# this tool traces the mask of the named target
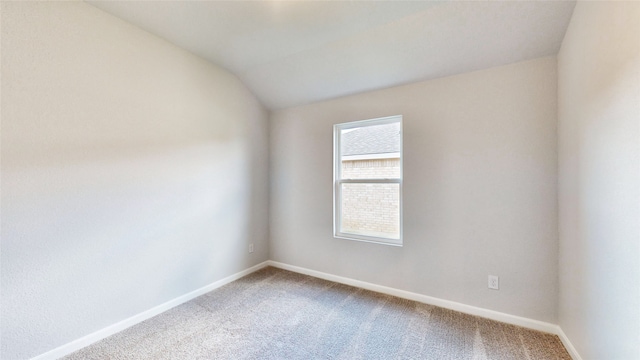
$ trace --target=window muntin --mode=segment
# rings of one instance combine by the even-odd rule
[[[381,243],[392,245],[402,245],[402,116],[391,117],[338,124],[334,126],[334,237]]]

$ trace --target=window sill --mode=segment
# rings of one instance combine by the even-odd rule
[[[386,239],[371,237],[360,236],[356,235],[346,234],[338,233],[340,234],[334,234],[334,238],[355,241],[370,243],[390,246],[397,247],[403,247],[402,239]]]

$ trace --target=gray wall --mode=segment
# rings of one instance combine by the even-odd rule
[[[558,56],[559,136],[560,293],[559,300],[559,324],[584,359],[640,359],[640,2],[578,2]]]
[[[1,217],[2,359],[23,359],[38,355],[266,260],[268,224],[268,148],[267,113],[236,77],[218,67],[82,2],[2,2],[2,194]],[[255,242],[256,252],[248,255],[248,243]]]
[[[558,250],[557,219],[556,58],[549,57],[540,59],[278,111],[271,114],[271,233],[271,259],[293,265],[548,322],[556,323]],[[393,115],[404,116],[404,247],[396,247],[332,238],[332,124]],[[500,275],[501,289],[497,291],[487,289],[487,274]]]

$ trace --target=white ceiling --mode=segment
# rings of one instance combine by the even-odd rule
[[[283,108],[375,89],[445,76],[556,54],[559,48],[575,5],[575,1],[390,1],[386,2],[362,1],[255,1],[249,2],[223,1],[86,1],[91,4],[163,38],[233,72],[243,81],[269,109]]]

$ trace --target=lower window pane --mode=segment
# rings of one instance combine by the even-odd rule
[[[348,184],[341,184],[341,195],[342,199],[341,208],[341,233],[347,233],[393,239],[399,239],[400,235],[399,184],[395,183],[385,184],[376,183],[372,184],[346,183]]]

